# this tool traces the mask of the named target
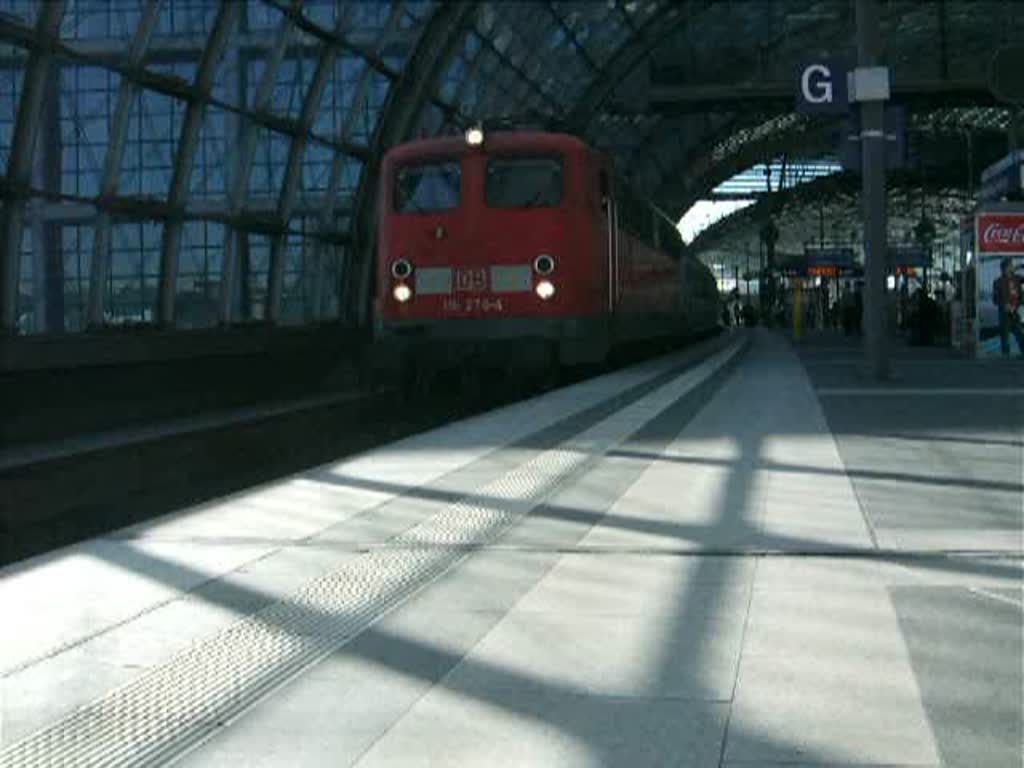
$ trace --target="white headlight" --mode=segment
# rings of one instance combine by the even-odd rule
[[[465,141],[470,146],[479,146],[483,144],[484,138],[484,133],[482,127],[478,126],[473,126],[466,130],[465,135]]]
[[[412,291],[409,286],[403,283],[400,283],[393,288],[393,298],[400,303],[404,303],[410,300],[412,296]]]
[[[549,280],[541,280],[535,287],[535,291],[538,297],[544,300],[549,300],[555,293],[555,287]]]

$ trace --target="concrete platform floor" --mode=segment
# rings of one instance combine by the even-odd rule
[[[0,570],[0,765],[103,764],[398,766],[1020,766],[1022,761],[1022,409],[1021,369],[959,363],[956,375],[915,358],[884,388],[858,379],[850,347],[794,346],[780,336],[760,332],[724,339],[699,366],[680,353],[402,441],[359,457]]]

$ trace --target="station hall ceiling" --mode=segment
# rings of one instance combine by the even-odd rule
[[[365,322],[376,169],[383,150],[400,140],[459,131],[477,121],[534,121],[575,131],[612,155],[621,170],[671,215],[679,215],[732,174],[772,158],[812,159],[834,154],[835,122],[793,113],[796,64],[821,55],[855,58],[854,6],[851,0],[692,0],[685,2],[622,0],[479,2],[345,2],[313,0],[0,0],[0,160],[5,170],[0,190],[0,329],[7,332],[72,331],[126,321],[185,327],[249,320],[300,324],[329,319]],[[984,157],[1004,140],[1011,113],[990,95],[987,79],[992,50],[1024,38],[1024,15],[1018,0],[890,0],[881,3],[883,56],[923,153],[950,165],[932,175],[953,180],[964,162],[928,149],[970,132]]]

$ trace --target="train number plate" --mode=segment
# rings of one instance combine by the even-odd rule
[[[481,293],[488,291],[488,270],[485,268],[467,268],[463,267],[454,269],[454,284],[456,292],[469,293]]]
[[[446,297],[441,308],[445,315],[452,316],[482,314],[503,314],[505,310],[505,304],[501,298],[481,297],[477,296],[463,297]]]

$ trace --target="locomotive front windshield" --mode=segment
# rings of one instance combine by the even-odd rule
[[[399,169],[396,175],[395,192],[394,198],[396,211],[402,213],[434,212],[458,208],[460,201],[461,169],[458,160],[419,164]]]
[[[561,202],[563,189],[563,173],[562,158],[553,156],[492,158],[487,162],[485,195],[487,206],[496,208],[539,207],[555,206]]]

